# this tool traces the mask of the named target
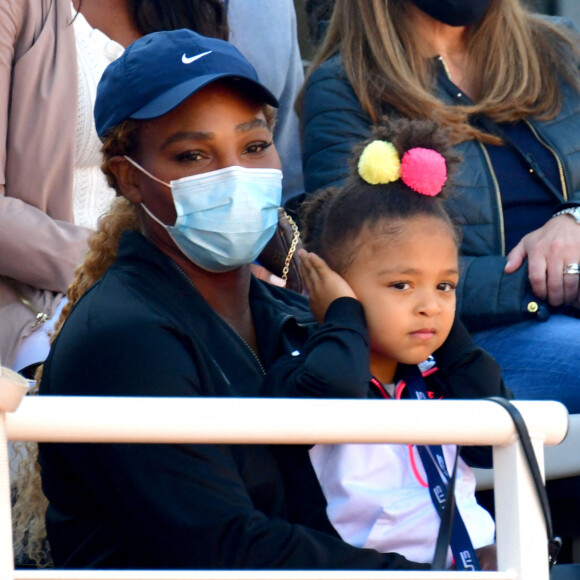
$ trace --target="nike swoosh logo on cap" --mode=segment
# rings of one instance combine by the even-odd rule
[[[191,57],[187,57],[185,53],[183,54],[182,58],[182,62],[185,64],[189,64],[211,53],[212,52],[211,50]]]

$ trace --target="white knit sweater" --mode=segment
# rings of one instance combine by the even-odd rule
[[[97,85],[106,66],[120,56],[124,50],[123,46],[109,38],[99,30],[92,28],[81,13],[76,14],[73,7],[73,16],[77,14],[73,22],[76,42],[78,69],[78,111],[73,198],[74,219],[76,224],[94,229],[98,219],[108,208],[115,195],[114,190],[108,187],[105,177],[100,168],[101,158],[101,143],[97,135],[94,123],[93,112]]]

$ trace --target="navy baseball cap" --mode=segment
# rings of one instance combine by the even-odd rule
[[[156,32],[143,37],[130,44],[121,56],[106,68],[98,85],[94,110],[95,122],[98,135],[102,139],[108,130],[127,119],[152,119],[166,114],[200,89],[219,79],[228,78],[239,80],[260,100],[275,107],[279,105],[273,94],[260,83],[255,69],[234,46],[223,40],[206,37],[187,29]]]

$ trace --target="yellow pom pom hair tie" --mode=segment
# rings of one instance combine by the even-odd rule
[[[364,149],[359,159],[358,166],[359,175],[368,183],[373,185],[390,183],[399,179],[401,175],[401,164],[399,155],[393,144],[387,141],[375,140],[368,144]]]
[[[435,150],[418,147],[408,150],[401,159],[396,149],[392,143],[375,139],[365,147],[358,162],[358,173],[368,183],[374,185],[391,183],[401,178],[404,184],[418,193],[429,196],[435,196],[440,193],[447,179],[447,171],[445,158]]]

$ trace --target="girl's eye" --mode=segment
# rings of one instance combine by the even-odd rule
[[[392,284],[389,286],[397,290],[406,290],[410,288],[410,284],[407,282],[397,282]]]
[[[445,283],[440,283],[437,288],[442,291],[447,292],[454,292],[456,288],[456,284],[454,284],[450,282],[443,282]]]
[[[262,153],[267,149],[273,145],[273,141],[265,142],[267,141],[261,141],[259,142],[255,142],[248,145],[245,149],[245,153],[252,154]]]

